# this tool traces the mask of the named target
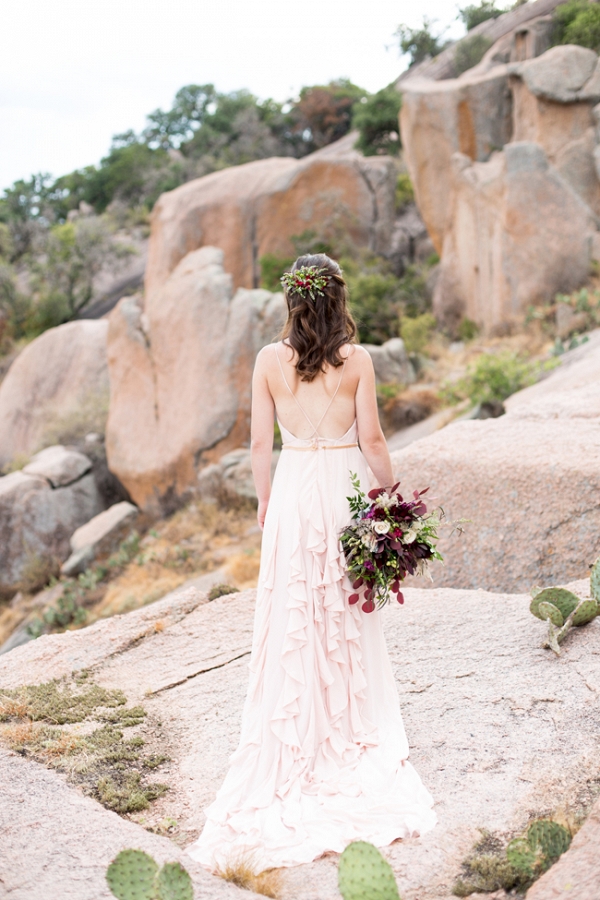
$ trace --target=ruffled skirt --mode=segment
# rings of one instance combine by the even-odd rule
[[[264,532],[248,693],[243,713],[240,746],[231,758],[231,766],[213,804],[206,811],[207,821],[199,840],[187,849],[192,857],[211,868],[248,856],[258,870],[307,863],[329,850],[341,852],[350,841],[362,839],[383,847],[398,838],[424,833],[436,824],[432,798],[407,759],[409,751],[379,613],[364,614],[358,604],[350,606],[347,597],[353,591],[344,570],[338,535],[350,519],[347,497],[353,492],[349,473],[358,473],[364,486],[368,485],[366,464],[358,448],[344,448],[333,451],[299,452],[284,449],[276,472]]]

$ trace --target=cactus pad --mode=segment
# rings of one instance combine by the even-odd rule
[[[590,579],[591,594],[600,605],[600,556],[595,562],[592,567]]]
[[[338,878],[339,890],[345,900],[400,900],[398,889],[391,867],[378,850],[372,844],[358,840],[348,845],[341,856],[339,865]]]
[[[106,877],[110,890],[118,900],[154,900],[154,885],[155,877],[158,871],[158,866],[151,856],[139,850],[130,849],[120,852],[107,870]]]
[[[538,607],[538,612],[539,618],[549,620],[554,625],[558,627],[562,626],[564,623],[564,619],[562,613],[554,604],[547,601],[542,601]]]
[[[529,828],[527,834],[527,841],[534,850],[540,850],[548,864],[546,869],[569,848],[571,841],[571,835],[566,828],[555,822],[548,820],[536,820]]]
[[[576,626],[582,626],[587,624],[593,620],[599,611],[599,606],[595,599],[588,599],[580,602],[574,613],[572,623]]]
[[[537,858],[536,853],[526,838],[516,838],[509,843],[506,849],[506,855],[509,862],[516,870],[525,875],[532,875],[534,870]]]
[[[180,863],[177,862],[173,863],[166,863],[159,872],[156,882],[157,886],[157,900],[193,900],[193,888],[190,876]]]
[[[548,618],[540,614],[539,608],[541,603],[547,602],[553,604],[561,613],[564,621],[576,607],[580,601],[576,595],[566,589],[560,588],[547,588],[534,595],[530,605],[530,610],[534,616],[543,619]]]

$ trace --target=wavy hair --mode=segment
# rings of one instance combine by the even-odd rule
[[[323,297],[319,293],[314,300],[308,294],[288,289],[284,291],[288,309],[288,317],[282,333],[282,338],[297,354],[296,369],[303,381],[312,381],[324,368],[325,363],[335,367],[342,365],[344,360],[339,351],[344,344],[355,342],[357,328],[348,307],[348,290],[339,264],[324,253],[300,256],[291,267],[291,273],[303,267],[318,267],[327,278],[327,284],[323,290]]]

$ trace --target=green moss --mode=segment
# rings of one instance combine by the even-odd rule
[[[144,754],[145,741],[141,734],[126,738],[123,730],[138,725],[148,717],[142,705],[128,707],[126,697],[122,691],[103,688],[92,681],[88,671],[77,672],[73,682],[64,679],[0,692],[0,721],[7,723],[0,734],[0,738],[13,749],[66,773],[69,779],[108,808],[123,814],[143,809],[169,789],[167,785],[146,782],[143,772],[158,767],[170,758],[162,753]],[[94,721],[102,724],[87,734],[74,733],[67,727],[73,724]]]
[[[208,593],[208,598],[210,602],[222,596],[228,595],[232,593],[239,592],[239,589],[230,585],[222,583],[220,583],[213,586]]]

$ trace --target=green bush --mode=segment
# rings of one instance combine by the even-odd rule
[[[344,271],[349,290],[349,305],[359,330],[359,340],[363,343],[381,344],[390,338],[398,335],[398,325],[401,302],[399,280],[392,275],[371,270],[357,271],[345,261]]]
[[[414,189],[408,173],[400,173],[397,178],[395,197],[396,208],[398,212],[402,211],[405,207],[414,201]]]
[[[571,0],[556,7],[553,14],[554,23],[553,44],[576,44],[593,50],[597,52],[600,50],[600,5],[586,0]]]
[[[412,353],[422,353],[436,327],[436,318],[430,313],[425,313],[414,318],[405,317],[401,319],[400,335],[404,342],[407,352]]]
[[[496,355],[482,354],[468,371],[466,376],[453,385],[444,385],[442,393],[446,401],[454,403],[468,398],[473,404],[494,403],[501,403],[515,392],[536,382],[544,371],[555,366],[555,362],[541,363],[525,359],[520,355],[511,351],[505,351]]]
[[[457,76],[470,69],[479,63],[487,51],[492,45],[492,41],[484,35],[476,35],[466,38],[459,42],[456,47],[454,59],[454,68]]]
[[[422,26],[416,29],[411,28],[403,24],[399,25],[395,33],[398,39],[401,54],[408,54],[410,58],[409,66],[415,65],[427,59],[437,56],[448,44],[442,40],[442,34],[436,35],[432,32],[436,21],[424,16]]]
[[[467,32],[474,28],[481,23],[490,19],[499,17],[505,11],[497,8],[494,0],[481,0],[480,5],[469,5],[463,8],[459,8],[459,13],[458,17],[464,24]]]
[[[458,328],[458,336],[461,341],[468,342],[475,339],[479,332],[479,328],[475,322],[465,317],[460,322]]]
[[[356,104],[353,119],[353,127],[359,130],[359,139],[355,145],[366,157],[381,153],[393,155],[398,155],[401,147],[398,118],[401,106],[401,95],[393,86],[389,86],[368,97],[363,98],[360,102]]]
[[[293,257],[281,257],[274,254],[270,253],[262,256],[259,261],[260,267],[260,286],[263,288],[272,292],[278,292],[282,290],[280,279],[283,273],[288,270],[294,261]]]

